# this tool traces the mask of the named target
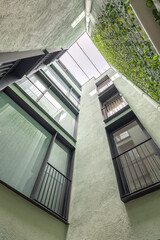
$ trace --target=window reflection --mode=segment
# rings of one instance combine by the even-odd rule
[[[25,78],[17,83],[32,99],[33,99],[57,122],[72,136],[74,135],[74,131],[76,116],[56,95],[51,91],[41,79],[36,76],[33,76],[33,77],[29,79]]]

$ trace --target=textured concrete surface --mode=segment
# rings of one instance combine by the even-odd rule
[[[83,86],[78,136],[74,173],[70,217],[70,223],[67,235],[67,240],[133,240],[156,240],[160,238],[160,192],[159,190],[153,193],[144,196],[138,199],[133,200],[125,204],[121,202],[116,181],[111,157],[107,139],[101,114],[99,102],[96,93],[92,98],[89,94],[95,87],[93,79]]]
[[[71,25],[72,23],[79,15],[85,8],[85,1],[71,0],[73,1],[67,0],[60,1],[56,0],[40,0],[36,1],[32,0],[20,0],[22,1],[14,0],[11,1],[7,0],[0,0],[0,34],[1,38],[0,45],[0,52],[18,51],[31,50],[42,49],[57,50],[61,48],[67,48],[75,41],[79,38],[81,34],[85,32],[85,18],[73,29]]]
[[[67,225],[66,225],[55,218],[29,202],[25,200],[2,185],[0,185],[0,240],[38,240],[42,239],[47,240],[65,240],[66,238]]]

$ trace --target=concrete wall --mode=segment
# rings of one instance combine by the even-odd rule
[[[20,0],[22,1],[12,0],[13,1],[0,0],[0,7],[1,10],[0,15],[0,34],[1,38],[0,45],[0,52],[5,52],[20,51],[42,49],[46,48],[51,51],[58,50],[62,48],[67,48],[71,46],[85,31],[85,18],[74,28],[72,28],[71,24],[81,13],[85,8],[85,1],[74,0],[70,1],[70,0],[57,1],[51,0],[41,0],[37,1],[29,0]]]
[[[39,208],[35,206],[15,193],[8,189],[2,185],[0,185],[0,240],[38,240],[42,239],[47,240],[65,240],[66,238],[67,225],[61,222],[57,219]]]
[[[67,240],[133,240],[155,240],[160,238],[160,190],[154,192],[124,204],[120,199],[109,148],[101,113],[97,95],[90,96],[89,93],[96,87],[93,79],[84,85],[82,93],[82,100],[79,125],[77,146],[75,164],[71,202],[70,219],[69,217],[70,224],[67,235]],[[143,109],[142,116],[146,109]]]

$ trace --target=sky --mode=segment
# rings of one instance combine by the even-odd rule
[[[85,84],[87,81],[93,77],[97,78],[98,77],[102,74],[110,67],[109,65],[95,46],[90,38],[87,33],[84,33],[68,50],[65,54],[64,53],[60,59],[60,60],[71,73],[77,80],[81,85]]]

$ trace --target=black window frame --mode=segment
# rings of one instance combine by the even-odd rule
[[[42,95],[41,97],[49,90],[50,90],[66,105],[70,110],[71,111],[75,114],[76,118],[75,119],[75,124],[73,134],[73,136],[56,121],[50,114],[46,112],[46,110],[41,107],[38,103],[37,101],[36,101],[30,96],[16,83],[14,83],[19,90],[29,99],[30,99],[31,102],[35,104],[37,108],[38,108],[49,118],[66,134],[71,138],[74,140],[76,140],[77,136],[77,129],[79,117],[79,112],[75,110],[75,109],[70,106],[70,104],[65,104],[67,103],[60,93],[58,95],[58,93],[52,84],[53,83],[48,82],[46,78],[41,78],[41,75],[37,74],[37,75],[47,86],[47,90],[45,92],[41,92],[38,88],[30,79],[33,75],[29,76],[31,77],[26,77],[22,79],[27,79],[27,81],[29,81],[40,91]],[[8,89],[7,87],[6,92],[10,92],[9,87]],[[35,73],[34,75],[36,75]],[[39,102],[39,99],[38,100]]]
[[[129,194],[125,196],[124,193],[124,186],[125,184],[127,188],[127,182],[125,178],[125,176],[122,183],[123,174],[123,170],[120,174],[119,168],[120,169],[115,160],[118,156],[124,154],[125,152],[121,154],[118,154],[113,138],[113,133],[127,125],[133,121],[135,121],[136,120],[138,124],[141,128],[147,138],[147,141],[151,141],[151,144],[156,151],[156,152],[160,157],[160,150],[156,144],[146,130],[142,124],[133,112],[134,111],[131,111],[127,113],[120,118],[114,121],[109,125],[106,128],[106,132],[108,140],[114,168],[117,182],[121,200],[124,202],[124,203],[136,198],[140,197],[146,194],[154,191],[158,189],[160,189],[160,181],[154,184],[148,186],[144,188],[139,189],[139,190]],[[141,144],[141,143],[137,145],[137,146]],[[128,148],[128,150],[126,152],[130,150]],[[136,147],[135,145],[134,149]]]
[[[112,94],[114,95],[104,98],[106,99],[102,101],[99,97],[100,101],[101,109],[104,120],[105,124],[106,123],[120,114],[130,108],[129,107],[129,106],[127,102],[121,94],[117,91]],[[108,105],[113,102],[118,98],[121,97],[123,101],[126,105],[122,108],[121,109],[114,113],[110,116],[107,115],[107,112],[106,105]],[[112,85],[111,86],[112,88]]]
[[[38,175],[37,179],[31,193],[30,197],[28,197],[11,186],[2,180],[0,178],[0,184],[4,185],[5,186],[9,189],[28,201],[55,217],[61,221],[67,224],[68,224],[68,220],[70,201],[71,189],[73,173],[74,160],[75,156],[75,147],[74,147],[61,135],[43,119],[26,103],[8,87],[3,90],[3,92],[15,102],[18,106],[24,110],[41,125],[52,135],[52,139],[48,148],[39,172]],[[55,212],[46,207],[42,204],[38,203],[34,198],[35,190],[40,181],[38,180],[41,178],[48,160],[51,147],[53,148],[56,139],[59,141],[71,151],[71,158],[67,167],[67,170],[66,177],[70,182],[70,186],[68,187],[67,198],[67,203],[65,211],[65,216],[61,216]]]

